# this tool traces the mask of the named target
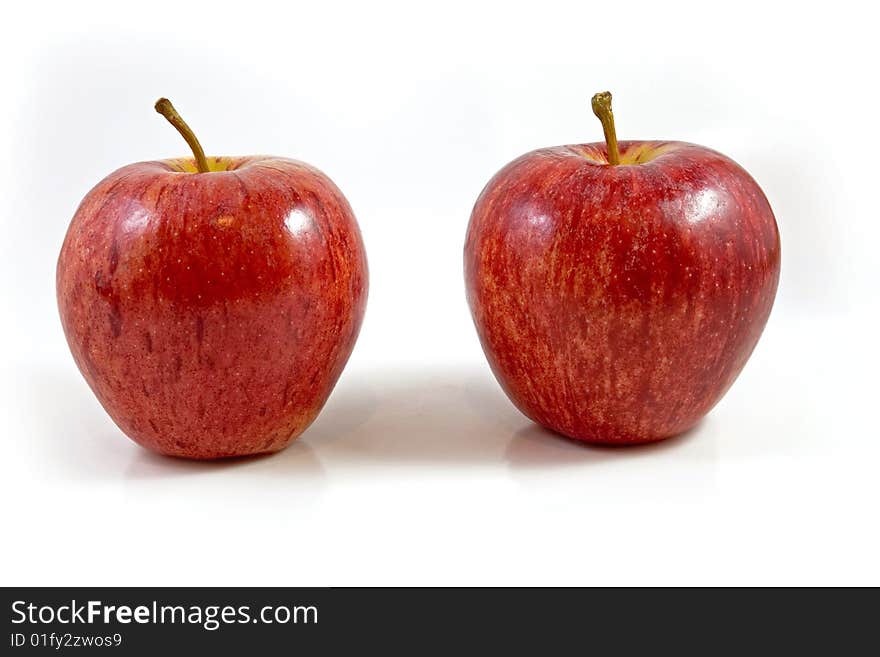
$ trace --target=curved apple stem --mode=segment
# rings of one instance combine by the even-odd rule
[[[195,158],[199,173],[206,173],[210,171],[204,152],[194,133],[178,113],[170,101],[166,98],[160,98],[155,104],[156,111],[165,117],[175,128],[185,140],[190,147]]]
[[[591,103],[593,111],[602,124],[608,153],[608,162],[612,165],[618,165],[620,162],[620,158],[612,110],[611,106],[612,96],[610,92],[606,91],[593,95]]]

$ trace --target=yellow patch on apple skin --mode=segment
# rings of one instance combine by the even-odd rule
[[[651,141],[647,142],[634,142],[622,141],[620,145],[620,165],[638,165],[647,163],[677,147],[672,143]],[[574,147],[569,147],[582,156],[597,164],[608,165],[607,155],[603,144],[588,144]]]
[[[661,155],[669,150],[668,145],[658,145],[655,143],[642,143],[630,147],[620,154],[620,163],[633,165],[636,164],[642,164],[650,161]]]
[[[235,217],[231,215],[224,215],[216,218],[215,223],[222,228],[227,228],[233,225],[235,221]]]
[[[210,172],[221,172],[235,169],[240,163],[242,158],[238,158],[225,156],[210,156],[206,158]],[[173,158],[165,161],[173,171],[180,173],[197,173],[198,169],[194,158]]]

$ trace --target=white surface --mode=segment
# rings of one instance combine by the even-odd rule
[[[879,56],[872,21],[856,3],[838,2],[830,14],[804,6],[743,2],[724,10],[702,2],[614,3],[444,4],[422,10],[417,3],[148,3],[26,5],[0,26],[4,100],[0,107],[0,271],[4,309],[0,332],[0,505],[0,584],[880,584],[878,555],[877,295],[877,87],[873,67]],[[464,301],[460,254],[470,209],[483,184],[507,161],[535,147],[602,139],[587,104],[591,93],[611,88],[620,138],[678,138],[711,146],[735,158],[759,180],[776,212],[782,233],[783,273],[777,304],[763,339],[736,385],[696,431],[665,444],[626,450],[582,448],[539,430],[510,405],[488,372]],[[82,196],[105,175],[128,162],[185,154],[185,145],[150,107],[160,94],[172,98],[211,154],[271,153],[306,160],[327,172],[347,195],[361,223],[370,259],[371,289],[366,321],[353,358],[321,416],[296,444],[278,456],[228,464],[198,464],[153,457],[123,437],[102,410],[71,362],[54,305],[54,265],[67,224]]]

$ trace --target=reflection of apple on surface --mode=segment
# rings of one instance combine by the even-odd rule
[[[164,98],[156,106],[193,146],[194,158],[132,164],[114,172],[89,192],[76,212],[63,245],[57,267],[57,295],[63,327],[77,365],[105,409],[124,432],[141,445],[164,454],[203,459],[254,454],[281,450],[314,420],[332,390],[354,346],[365,309],[367,293],[367,261],[356,220],[344,196],[327,176],[303,162],[265,156],[205,158],[196,138]]]
[[[609,93],[595,95],[592,107],[605,128],[606,143],[546,148],[529,153],[508,164],[486,186],[473,209],[463,255],[468,299],[481,343],[494,373],[513,403],[531,419],[564,435],[589,442],[620,444],[649,442],[679,434],[696,424],[719,400],[736,379],[758,341],[774,301],[780,271],[780,243],[775,219],[767,200],[755,181],[733,161],[715,151],[682,142],[616,141]]]

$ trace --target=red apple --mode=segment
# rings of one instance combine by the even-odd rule
[[[358,226],[347,200],[327,176],[303,162],[267,156],[205,158],[196,139],[166,100],[156,104],[194,147],[195,158],[145,162],[126,166],[104,179],[85,197],[72,220],[57,263],[57,295],[62,324],[77,366],[105,409],[121,429],[138,444],[163,454],[200,459],[248,455],[281,450],[313,421],[327,399],[352,350],[362,321],[367,295],[367,262]]]
[[[644,443],[674,436],[694,426],[721,398],[739,374],[755,346],[771,311],[780,273],[780,244],[776,222],[768,201],[756,182],[732,160],[710,149],[682,142],[616,141],[608,93],[594,96],[594,110],[605,126],[606,142],[541,149],[522,156],[499,171],[480,194],[471,217],[463,255],[467,295],[479,337],[494,374],[515,405],[533,421],[573,439],[606,444]]]

